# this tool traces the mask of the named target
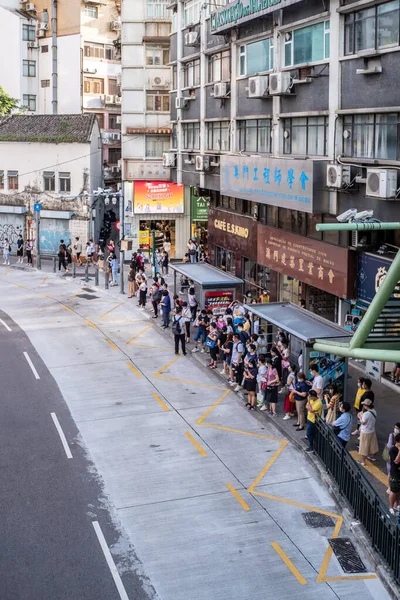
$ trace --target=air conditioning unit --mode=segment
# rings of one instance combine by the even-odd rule
[[[116,120],[117,124],[121,124],[122,122],[122,117],[121,115],[117,115]]]
[[[220,161],[219,156],[214,156],[211,158],[210,165],[212,167],[219,167],[220,165]]]
[[[121,137],[121,134],[117,133],[113,133],[112,135],[111,133],[111,139],[115,141],[120,141]]]
[[[26,3],[25,6],[25,11],[28,12],[37,12],[36,5],[33,3]],[[40,22],[39,25],[40,27]]]
[[[229,83],[225,82],[220,82],[222,83],[218,83],[214,84],[214,93],[213,91],[214,98],[224,98],[228,96],[229,90],[230,88]]]
[[[167,86],[168,84],[166,78],[158,76],[155,77],[151,79],[151,86],[154,88],[158,88],[162,87],[163,88]]]
[[[121,22],[117,20],[113,20],[115,21],[111,21],[110,26],[111,31],[120,31],[121,29]]]
[[[113,95],[105,95],[105,104],[115,104],[115,96]]]
[[[38,30],[47,31],[49,30],[49,26],[48,23],[43,22],[39,22],[37,26],[38,28]],[[32,7],[36,6],[32,4],[30,5],[28,3],[27,7],[28,9],[28,6],[34,6]]]
[[[162,161],[163,167],[173,167],[175,164],[175,154],[171,152],[165,152],[164,154],[163,152],[163,157]]]
[[[116,95],[114,100],[115,104],[120,105],[121,105],[122,101],[122,96]]]
[[[176,97],[175,102],[175,107],[177,110],[182,109],[184,109],[188,107],[188,102],[186,98],[180,97]]]
[[[199,33],[195,31],[190,31],[192,32],[187,32],[185,35],[185,46],[194,46],[198,45],[199,41]]]
[[[27,44],[28,49],[37,49],[39,47],[37,43],[33,41],[28,41]]]
[[[387,169],[371,168],[367,169],[366,188],[366,196],[381,198],[395,198],[397,190],[397,169]]]
[[[344,185],[348,185],[351,179],[350,172],[350,166],[346,165],[340,165],[328,164],[327,167],[327,187],[331,188],[342,189]]]
[[[208,156],[198,155],[196,156],[195,167],[196,171],[206,171],[208,170],[210,165],[210,161]]]
[[[37,38],[41,38],[45,37],[46,33],[44,30],[40,30],[40,29],[36,31],[36,34]]]
[[[265,97],[268,93],[268,89],[269,79],[268,75],[266,76],[260,76],[250,77],[248,81],[248,98],[261,98]]]
[[[120,171],[120,167],[116,166],[112,166],[111,168],[111,172],[115,174],[118,174]]]
[[[269,79],[269,95],[284,95],[290,93],[291,81],[291,77],[290,72],[284,72],[278,72],[270,74]]]

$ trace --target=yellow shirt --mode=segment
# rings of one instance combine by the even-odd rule
[[[243,325],[243,327],[244,331],[249,332],[250,330],[251,325],[250,322],[246,321],[245,322]]]
[[[323,407],[322,404],[321,400],[318,398],[314,400],[310,398],[309,397],[308,402],[312,408],[312,409],[317,412],[311,413],[313,412],[308,411],[307,418],[309,422],[315,423],[316,419],[316,415],[317,413],[320,417],[321,416]]]
[[[259,302],[262,303],[268,303],[270,299],[269,296],[270,295],[261,295],[259,298]]]
[[[361,398],[365,391],[361,386],[357,391],[354,403],[354,408],[357,410],[361,409],[360,408],[360,402]]]

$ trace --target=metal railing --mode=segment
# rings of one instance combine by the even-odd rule
[[[397,518],[391,515],[388,508],[366,477],[361,469],[345,449],[341,446],[331,428],[326,425],[323,421],[319,420],[316,424],[317,431],[314,443],[314,450],[325,465],[328,472],[335,480],[338,485],[340,494],[344,496],[354,511],[354,516],[363,525],[371,540],[373,548],[380,553],[393,572],[396,582],[400,584],[400,527],[397,522]]]

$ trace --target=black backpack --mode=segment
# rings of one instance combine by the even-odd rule
[[[181,321],[182,317],[179,317],[177,320],[175,316],[172,325],[172,331],[173,335],[181,335],[182,331]]]

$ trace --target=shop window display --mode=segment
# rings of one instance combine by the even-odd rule
[[[235,263],[236,257],[235,253],[220,247],[216,246],[215,251],[215,262],[216,266],[229,273],[235,275]]]

